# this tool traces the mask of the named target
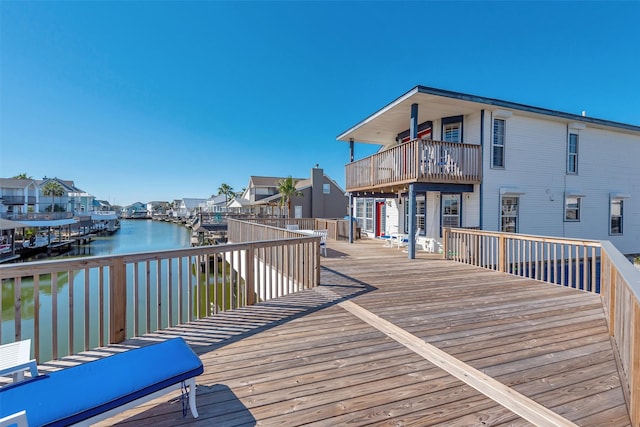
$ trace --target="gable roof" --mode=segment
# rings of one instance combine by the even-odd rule
[[[4,178],[0,178],[0,188],[4,188],[23,189],[30,185],[37,185],[36,181],[32,179],[24,179]]]
[[[494,110],[498,108],[502,108],[519,111],[529,115],[542,115],[555,120],[577,122],[587,124],[593,127],[608,128],[636,133],[640,133],[640,126],[622,123],[569,113],[507,101],[497,99],[423,86],[417,86],[376,112],[337,136],[337,140],[344,141],[354,140],[360,142],[385,145],[393,141],[399,133],[408,129],[412,104],[419,104],[418,124],[428,120],[425,115],[429,113],[436,117],[444,117],[468,114],[482,110]]]

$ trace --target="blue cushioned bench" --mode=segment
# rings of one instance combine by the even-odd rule
[[[101,359],[8,385],[0,388],[0,421],[4,421],[6,425],[28,421],[28,426],[48,426],[89,425],[96,422],[182,387],[189,390],[189,405],[194,418],[198,417],[195,401],[195,377],[203,372],[202,362],[182,338],[174,338],[157,344],[126,351]],[[12,416],[16,417],[14,421],[9,421]],[[26,413],[26,420],[22,419]]]

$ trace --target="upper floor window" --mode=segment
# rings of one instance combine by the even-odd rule
[[[623,200],[619,198],[612,198],[610,201],[610,226],[609,235],[623,235]]]
[[[494,118],[493,123],[493,128],[492,151],[492,168],[505,168],[505,133],[506,121],[503,119]]]
[[[578,149],[579,141],[578,134],[574,133],[570,133],[569,135],[567,153],[567,174],[578,174]]]
[[[580,221],[581,197],[575,196],[565,196],[565,221]]]
[[[324,183],[323,186],[323,194],[330,194],[330,184],[326,183]]]
[[[442,118],[442,140],[446,142],[463,142],[463,116],[456,116],[452,117]]]

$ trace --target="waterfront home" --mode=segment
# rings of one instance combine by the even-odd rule
[[[165,215],[171,208],[170,202],[165,201],[149,201],[146,205],[147,213],[149,217],[156,215]]]
[[[296,189],[300,194],[291,197],[291,216],[297,218],[342,218],[347,214],[348,200],[343,189],[332,179],[324,173],[323,169],[317,166],[312,168],[309,178],[293,178]],[[241,196],[230,203],[231,208],[241,207],[243,213],[249,213],[266,216],[271,215],[281,216],[286,214],[286,207],[282,207],[282,197],[278,191],[279,182],[287,177],[267,177],[251,176],[247,187]]]
[[[32,179],[24,179],[0,178],[0,216],[4,218],[9,218],[16,214],[21,214],[33,211],[39,206],[40,189],[36,181]]]
[[[228,202],[227,197],[223,194],[219,194],[217,195],[213,195],[203,203],[200,206],[202,212],[211,213],[218,213],[227,212],[227,204]]]
[[[189,218],[195,216],[199,212],[201,204],[205,204],[207,199],[201,198],[184,198],[176,201],[175,206],[173,210],[173,218]]]
[[[148,216],[147,209],[147,205],[140,202],[136,202],[132,204],[124,207],[123,207],[121,211],[121,216],[124,218],[134,219],[147,218]]]
[[[414,236],[418,234],[441,241],[443,227],[459,227],[550,236],[610,240],[623,254],[640,253],[640,170],[637,163],[640,158],[640,126],[590,117],[586,113],[578,114],[563,112],[485,97],[422,86],[417,86],[339,135],[338,140],[350,143],[352,160],[354,143],[378,144],[380,148],[376,154],[350,163],[346,166],[346,190],[353,195],[354,213],[365,232],[374,237],[394,232]],[[409,255],[415,250],[412,242]]]

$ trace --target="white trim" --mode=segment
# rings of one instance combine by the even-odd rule
[[[518,187],[500,187],[500,195],[503,196],[519,196],[525,194],[525,192],[522,188]]]
[[[566,190],[565,191],[565,197],[577,197],[582,198],[586,197],[586,192],[582,191],[584,190],[574,189]]]
[[[610,199],[622,199],[629,198],[632,196],[628,193],[616,192],[611,192],[610,195]]]
[[[493,117],[495,118],[504,119],[508,119],[512,117],[513,113],[510,111],[500,109],[493,111]]]
[[[582,123],[569,123],[568,127],[572,130],[578,130],[576,131],[583,130],[586,128],[586,125]]]

